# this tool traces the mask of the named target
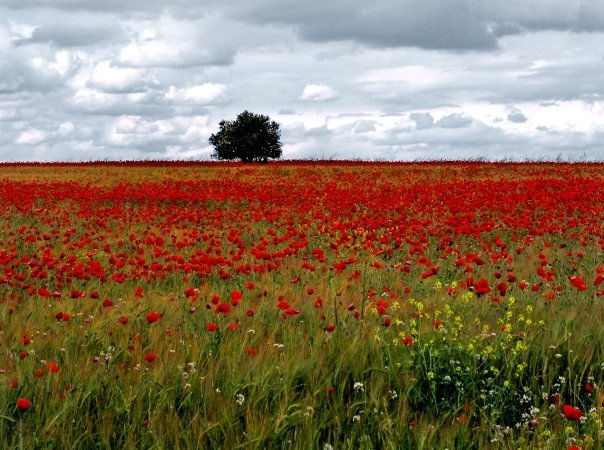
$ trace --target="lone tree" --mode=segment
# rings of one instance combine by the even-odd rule
[[[212,157],[221,160],[230,160],[241,159],[244,163],[259,162],[266,162],[270,159],[280,158],[282,153],[279,124],[272,120],[267,115],[255,114],[244,110],[234,121],[224,121],[219,122],[220,130],[216,133],[211,135],[208,142],[215,148]]]

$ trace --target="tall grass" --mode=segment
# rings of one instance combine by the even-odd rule
[[[574,443],[590,449],[603,447],[602,417],[604,357],[603,301],[592,278],[603,260],[596,229],[579,228],[575,238],[565,232],[538,234],[510,264],[487,260],[470,274],[452,264],[453,257],[441,258],[440,238],[427,233],[424,256],[440,266],[437,275],[421,278],[426,267],[413,263],[408,273],[402,272],[411,244],[374,257],[376,249],[363,249],[360,240],[331,252],[330,244],[342,235],[320,218],[322,206],[308,203],[308,215],[274,196],[263,205],[243,194],[236,202],[222,198],[200,205],[174,206],[174,198],[153,206],[158,214],[135,219],[147,203],[119,204],[123,218],[81,213],[100,206],[101,196],[82,201],[69,193],[61,199],[44,198],[30,208],[7,206],[2,213],[1,250],[18,256],[2,263],[8,283],[0,284],[0,413],[0,448],[564,448]],[[93,276],[64,280],[59,298],[38,296],[38,286],[55,287],[59,266],[73,256],[80,262],[98,261],[108,274],[119,271],[109,259],[122,251],[139,271],[153,262],[177,266],[167,255],[191,256],[195,250],[215,246],[217,255],[232,257],[236,245],[227,239],[231,229],[239,229],[245,253],[231,268],[232,278],[224,279],[214,270],[206,275],[175,268],[156,278],[104,282]],[[67,183],[79,172],[99,186],[116,183],[124,170],[133,182],[204,178],[199,183],[218,177],[211,168],[113,168],[35,169],[42,183]],[[233,272],[237,264],[259,262],[247,252],[267,238],[266,251],[279,251],[297,238],[302,231],[310,242],[299,252],[283,256],[277,269],[247,275]],[[251,177],[269,188],[309,174],[304,167],[253,168],[260,173],[246,175],[245,168],[226,168],[228,177]],[[460,286],[465,277],[487,278],[494,289],[493,272],[511,267],[517,278],[503,296],[481,295]],[[480,243],[501,235],[511,250],[519,245],[512,229],[496,228],[458,237],[455,244],[465,251],[481,251]],[[424,184],[437,183],[441,167],[391,168],[387,175]],[[496,169],[500,178],[532,179],[547,166],[527,166],[518,174],[489,165],[470,170],[461,165],[456,176]],[[535,269],[543,251],[557,277],[534,292]],[[217,314],[210,298],[218,294],[227,303],[236,289],[244,296],[229,314]],[[46,268],[48,279],[30,275],[47,248],[57,264]],[[589,273],[587,289],[582,292],[569,284],[568,275]],[[30,175],[6,174],[3,189],[31,181]],[[562,415],[564,403],[580,408],[584,417],[577,422]],[[210,216],[196,225],[184,216],[194,209],[205,208]],[[328,183],[345,176],[320,165],[314,169]],[[350,232],[365,237],[374,227],[370,216]],[[384,169],[367,165],[354,170],[369,179]],[[6,272],[28,273],[25,284],[36,289],[31,293]],[[304,180],[296,180],[281,195],[298,195]],[[351,256],[359,260],[340,272],[333,266]],[[314,261],[311,249],[324,248],[326,262]],[[21,411],[16,407],[18,397],[31,400],[31,408]],[[36,230],[53,238],[29,241],[25,238]],[[542,296],[553,285],[563,286],[554,299]],[[164,237],[164,245],[143,242],[153,234]],[[151,310],[161,313],[158,322],[150,323],[145,317]],[[271,240],[293,229],[284,245]],[[73,229],[69,244],[61,243],[66,229]],[[318,267],[315,271],[300,269],[304,260]],[[388,301],[387,311],[378,311],[378,299]],[[573,265],[566,252],[583,254]],[[188,237],[194,244],[179,248],[177,243]],[[602,210],[601,188],[593,206]],[[50,360],[61,368],[56,374],[48,370]],[[151,258],[156,246],[169,253]],[[525,290],[517,285],[522,279],[533,280]],[[145,262],[137,266],[135,258],[139,249]],[[71,298],[71,289],[85,294],[83,298]],[[58,311],[70,315],[70,320],[56,319]],[[190,237],[195,228],[208,239]],[[292,311],[279,308],[280,295]],[[205,329],[208,322],[218,325],[216,332]],[[602,177],[601,168],[594,166],[592,175]],[[112,246],[112,255],[102,251],[103,244]],[[191,286],[197,289],[193,297],[184,294]],[[90,297],[93,290],[101,292],[98,300]],[[151,363],[145,359],[150,352],[157,356]],[[364,215],[359,209],[348,220]],[[530,232],[515,230],[523,238]],[[260,211],[266,216],[252,219]]]

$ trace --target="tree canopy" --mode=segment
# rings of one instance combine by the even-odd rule
[[[282,144],[280,138],[280,125],[265,115],[251,113],[246,110],[239,114],[234,121],[222,121],[218,124],[220,128],[218,132],[210,136],[209,142],[214,148],[213,158],[221,160],[234,160],[239,159],[244,162],[249,163],[256,161],[261,162],[266,162],[270,159],[277,159],[281,157],[282,151]]]

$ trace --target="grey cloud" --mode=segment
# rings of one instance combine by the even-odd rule
[[[361,134],[374,131],[377,130],[375,126],[376,122],[372,120],[360,120],[362,121],[357,121],[356,125],[354,129],[354,133],[359,134]]]
[[[140,99],[136,100],[130,100],[131,94],[120,92],[104,92],[93,89],[91,90],[77,91],[62,101],[61,107],[65,113],[75,116],[81,115],[100,116],[112,116],[131,115],[153,117],[151,118],[171,116],[178,110],[168,103],[161,90],[152,90],[147,92],[133,95],[140,95]],[[198,110],[186,108],[188,110],[197,112]]]
[[[64,23],[69,19],[65,17],[63,22],[56,21],[39,26],[34,29],[31,36],[26,38],[18,38],[14,40],[14,44],[18,46],[42,43],[51,43],[56,46],[66,48],[70,47],[89,46],[93,45],[97,46],[107,41],[116,40],[123,32],[122,28],[115,23],[110,22],[108,17],[105,21],[88,18],[79,23]]]
[[[118,11],[130,14],[136,13],[140,15],[145,15],[145,13],[156,13],[167,10],[182,9],[189,7],[194,7],[197,2],[190,0],[174,0],[168,6],[165,1],[155,0],[131,0],[127,1],[117,0],[90,1],[74,0],[54,0],[50,2],[46,0],[3,0],[2,7],[17,10],[35,8],[40,8],[48,10],[73,11],[81,11],[86,12],[90,11],[109,12],[114,12]]]
[[[389,160],[468,159],[506,160],[545,159],[579,160],[584,158],[601,159],[604,154],[593,145],[599,137],[581,133],[572,133],[563,137],[545,134],[537,139],[518,133],[509,133],[495,127],[490,127],[478,121],[474,121],[470,127],[463,129],[440,129],[435,127],[419,131],[399,129],[398,133],[391,133],[384,137],[354,143],[354,155],[363,159],[376,160]],[[299,142],[294,150],[285,150],[285,158],[315,158],[319,157],[350,158],[350,153],[341,150],[348,142],[347,136],[335,133],[327,138],[320,138]]]
[[[314,41],[351,40],[378,47],[413,46],[429,49],[460,50],[487,50],[497,48],[499,37],[531,31],[548,30],[604,31],[604,6],[597,0],[572,1],[550,0],[541,0],[510,5],[509,1],[497,0],[486,2],[476,2],[469,0],[429,0],[419,3],[415,0],[377,0],[369,4],[363,1],[333,0],[327,3],[317,0],[301,2],[289,0],[276,3],[265,1],[229,3],[229,12],[237,17],[254,22],[290,24],[294,26],[304,38]]]
[[[317,0],[284,0],[277,2],[266,0],[235,0],[218,4],[210,0],[178,0],[170,2],[134,0],[126,2],[115,0],[92,2],[73,0],[56,0],[51,3],[41,0],[4,0],[3,7],[18,10],[37,8],[82,12],[89,11],[111,12],[127,18],[171,14],[177,17],[200,17],[209,11],[217,11],[226,16],[257,24],[275,24],[293,26],[303,38],[317,42],[337,40],[350,40],[377,47],[412,46],[429,49],[460,50],[489,50],[497,48],[499,38],[533,31],[548,30],[588,32],[604,30],[604,4],[599,0],[537,0],[530,2],[512,2],[501,0],[478,2],[471,0],[376,0],[370,3],[363,0],[332,0],[328,2]]]
[[[429,0],[419,5],[418,0],[364,2],[337,0],[329,2],[284,0],[276,4],[267,0],[214,2],[140,0],[91,2],[71,0],[3,0],[0,13],[0,159],[60,159],[161,157],[208,157],[207,137],[222,119],[234,118],[243,108],[271,115],[282,123],[285,156],[398,159],[478,157],[500,158],[563,154],[572,155],[585,151],[590,158],[604,157],[599,141],[604,126],[598,116],[604,102],[602,33],[576,33],[602,30],[602,8],[594,1],[535,0],[533,4],[521,3]],[[305,101],[300,98],[305,86],[321,84],[339,93],[334,101]],[[581,108],[581,127],[558,120],[573,104]],[[531,112],[535,127],[514,126],[525,117],[510,104]],[[125,115],[134,117],[131,124],[119,122]],[[93,73],[105,61],[109,70]]]
[[[405,159],[418,159],[442,158],[453,159],[484,158],[492,160],[505,159],[547,158],[551,159],[561,155],[567,159],[575,160],[583,156],[583,152],[587,152],[589,158],[600,159],[604,158],[604,153],[594,145],[597,137],[578,132],[567,134],[563,137],[546,134],[537,139],[532,138],[524,134],[506,132],[500,128],[492,127],[478,121],[474,121],[469,127],[462,129],[458,128],[444,129],[433,128],[414,132],[407,132],[401,131],[373,141],[373,145],[382,146],[389,149],[398,149]]]
[[[517,23],[509,22],[504,22],[500,23],[496,23],[491,25],[491,31],[494,36],[498,37],[503,37],[509,35],[514,35],[523,33],[528,31],[527,29]]]
[[[62,86],[62,81],[60,76],[55,72],[44,70],[38,70],[27,62],[10,57],[0,61],[0,95],[20,95],[28,93],[41,92],[47,92]]]
[[[323,136],[327,136],[331,134],[331,132],[327,127],[326,125],[322,125],[324,126],[316,127],[307,130],[305,134],[308,136],[314,137]]]
[[[92,103],[76,105],[73,104],[65,106],[65,111],[74,114],[84,114],[96,116],[118,116],[126,114],[129,115],[144,115],[150,117],[164,117],[172,115],[175,111],[173,108],[163,105],[147,104],[134,104],[122,99],[116,98],[107,102],[96,104]]]
[[[445,116],[438,120],[435,124],[437,127],[446,128],[464,128],[473,123],[473,119],[461,113],[452,113]]]
[[[434,124],[434,119],[430,113],[420,113],[414,112],[410,114],[410,119],[415,122],[417,129],[422,129],[431,128]]]
[[[341,0],[335,0],[327,3],[314,0],[303,2],[288,0],[278,3],[264,1],[234,5],[230,5],[229,12],[239,18],[253,22],[289,24],[295,26],[303,38],[311,41],[352,40],[372,46],[415,46],[424,48],[457,50],[464,49],[490,49],[496,47],[496,38],[489,32],[487,27],[467,1],[455,2],[445,2],[437,0],[426,0],[419,7],[414,0],[400,1],[378,0],[369,4],[358,0],[353,2]]]
[[[510,113],[507,117],[508,121],[515,123],[523,123],[527,121],[528,120],[524,114],[520,111],[519,110],[515,110]]]

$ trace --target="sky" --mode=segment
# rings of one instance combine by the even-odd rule
[[[209,159],[212,150],[207,141],[221,120],[232,120],[243,110],[266,114],[281,124],[284,158],[397,160],[462,159],[522,160],[527,159],[604,160],[604,1],[600,0],[306,0],[119,0],[0,0],[0,161],[130,159]]]

